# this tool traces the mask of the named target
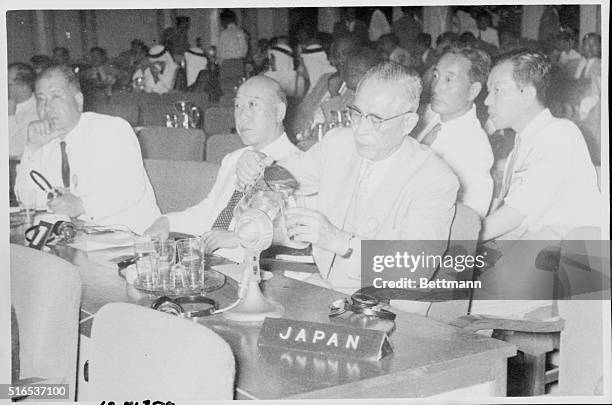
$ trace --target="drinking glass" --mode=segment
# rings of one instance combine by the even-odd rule
[[[293,193],[284,198],[283,217],[284,222],[286,227],[287,220],[286,211],[288,208],[299,207],[305,207],[304,196],[298,193]],[[308,242],[295,241],[291,239],[287,238],[286,246],[297,249],[302,249],[306,248],[309,244]],[[285,230],[288,231],[288,229]]]
[[[149,290],[153,290],[158,286],[159,276],[159,262],[154,243],[149,237],[137,237],[134,242],[134,250],[137,272],[137,280],[140,287]]]
[[[157,255],[158,267],[158,273],[159,287],[165,292],[171,292],[176,288],[175,280],[171,270],[175,263],[176,255],[176,242],[172,240],[153,240],[153,246]]]
[[[204,288],[205,274],[205,262],[204,247],[201,238],[188,238],[176,242],[178,261],[180,265],[175,273],[180,279],[176,280],[177,284],[182,284],[183,288],[191,290]],[[182,268],[183,274],[181,274],[180,268]]]
[[[26,219],[26,223],[28,227],[32,225],[33,219],[33,215],[35,211],[37,204],[38,191],[33,189],[27,189],[25,190],[19,190],[16,194],[20,208],[24,212]]]

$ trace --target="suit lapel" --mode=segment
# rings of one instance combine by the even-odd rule
[[[400,156],[395,156],[393,164],[389,168],[384,180],[372,195],[368,204],[369,209],[359,227],[359,231],[369,235],[378,235],[382,227],[387,221],[388,216],[395,211],[393,207],[397,202],[399,196],[404,196],[402,190],[405,186],[408,179],[415,175],[422,165],[429,157],[432,153],[417,153],[422,148],[412,137],[406,137],[399,152]]]

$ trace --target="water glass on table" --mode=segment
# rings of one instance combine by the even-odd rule
[[[172,240],[153,240],[153,246],[157,255],[158,267],[158,277],[159,287],[166,292],[172,292],[176,287],[175,279],[172,270],[175,264],[176,254],[176,242]]]
[[[159,285],[159,261],[153,240],[148,237],[137,237],[134,242],[134,249],[138,284],[143,288],[153,290]]]
[[[16,193],[20,209],[25,216],[25,219],[27,227],[31,226],[33,222],[33,218],[36,210],[38,193],[37,190],[31,189],[27,189],[25,190],[21,190]]]
[[[183,288],[188,289],[197,289],[204,288],[205,284],[205,256],[204,247],[201,238],[189,238],[177,241],[176,244],[178,262],[183,271],[183,274],[177,282],[183,284]]]

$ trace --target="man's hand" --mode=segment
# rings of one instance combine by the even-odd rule
[[[51,120],[45,119],[33,121],[29,124],[27,134],[27,144],[30,149],[34,151],[45,145],[54,139],[64,135],[66,132],[62,130],[55,129]]]
[[[202,241],[205,248],[205,254],[211,254],[215,251],[221,248],[225,248],[230,249],[239,247],[240,245],[238,237],[236,233],[231,231],[222,230],[214,229],[202,235]]]
[[[15,115],[16,113],[16,106],[17,104],[15,100],[10,98],[8,100],[8,115],[11,116]]]
[[[151,226],[144,231],[144,234],[151,236],[154,239],[158,239],[164,241],[168,239],[169,235],[170,226],[168,217],[162,216],[155,221]]]
[[[246,150],[240,157],[237,163],[236,172],[236,189],[243,190],[248,186],[254,183],[257,178],[261,175],[266,166],[272,163],[271,159],[261,152]]]
[[[317,211],[306,208],[296,207],[287,209],[286,214],[287,234],[293,241],[309,242],[315,245],[340,255],[346,254],[350,235],[335,226],[328,220],[326,216]]]
[[[50,200],[47,204],[50,210],[54,213],[62,215],[66,215],[73,218],[81,215],[85,213],[85,212],[81,198],[78,197],[72,194],[68,191],[63,191],[62,195],[61,195]]]

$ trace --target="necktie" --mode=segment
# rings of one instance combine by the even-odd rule
[[[238,203],[242,198],[244,196],[244,192],[235,189],[227,204],[225,208],[221,211],[213,224],[212,229],[217,229],[228,230],[230,224],[233,217],[233,213],[234,209]]]
[[[66,144],[65,140],[60,142],[61,152],[61,168],[62,178],[63,184],[65,188],[70,188],[70,168],[68,158],[66,151]]]
[[[498,194],[492,201],[491,206],[489,210],[489,215],[494,213],[498,209],[500,208],[503,202],[509,191],[512,179],[512,176],[516,162],[520,145],[520,138],[517,134],[515,137],[515,144],[511,153],[508,157],[508,161],[506,165],[502,179],[502,183]]]

